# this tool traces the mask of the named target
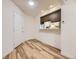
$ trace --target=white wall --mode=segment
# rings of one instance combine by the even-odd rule
[[[35,35],[37,39],[43,42],[53,46],[57,48],[61,49],[60,43],[61,45],[60,41],[61,41],[60,37],[60,33],[59,32],[49,31],[40,31],[40,17],[46,14],[51,13],[51,12],[56,10],[61,8],[59,7],[61,6],[58,6],[52,9],[53,10],[48,10],[44,13],[43,13],[36,17],[34,21],[35,23]]]
[[[62,15],[62,21],[63,21],[65,22],[60,25],[62,25],[61,28],[61,47],[62,53],[61,51],[62,55],[63,55],[67,56],[73,59],[77,59],[75,58],[76,52],[75,53],[76,48],[76,31],[75,33],[76,29],[75,26],[76,28],[75,24],[76,26],[75,22],[76,24],[76,12],[75,14],[76,10],[74,9],[76,9],[75,5],[75,1],[71,0],[69,0],[66,2],[65,3],[62,7],[62,13],[61,11]]]
[[[26,20],[24,20],[24,24],[26,25],[24,25],[25,37],[26,39],[24,40],[28,39],[32,39],[35,38],[34,31],[35,27],[34,29],[34,18],[33,18],[30,16],[26,16]]]
[[[6,0],[3,0],[3,12],[2,16],[3,20],[2,18],[3,23],[2,21],[3,29],[2,27],[3,30],[2,36],[3,35],[2,39],[3,37],[2,42],[2,46],[3,50],[2,48],[3,51],[2,52],[4,57],[8,52],[12,51],[13,47],[12,38],[13,40],[13,35],[12,22],[12,15],[10,7],[11,8],[12,8],[10,4],[11,3]]]
[[[21,40],[17,40],[21,42],[22,42],[28,39],[30,39],[34,37],[33,34],[33,25],[32,27],[33,21],[32,23],[33,18],[30,16],[24,14],[12,1],[8,0],[3,0],[3,20],[2,18],[3,24],[3,35],[2,33],[3,37],[2,41],[3,43],[2,42],[3,47],[2,45],[3,51],[2,50],[3,56],[4,57],[5,56],[13,50],[13,48],[14,48],[18,45],[15,44],[15,47],[14,44],[15,42],[16,43],[15,39],[14,36],[14,32],[13,28],[14,24],[13,21],[14,23],[14,16],[13,18],[14,14],[15,13],[20,14],[22,18],[22,20],[24,23],[24,28],[23,26],[24,30],[23,28],[24,32],[24,36],[21,36],[25,38]],[[15,33],[15,35],[16,35],[16,34]],[[21,37],[20,36],[20,38],[21,38]],[[20,44],[20,43],[19,42],[19,44]]]

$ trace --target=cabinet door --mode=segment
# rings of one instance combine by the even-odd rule
[[[24,32],[24,28],[23,30],[24,27],[24,25],[23,21],[24,21],[22,16],[20,14],[16,13],[14,13],[14,23],[13,21],[14,29],[14,47],[18,46],[22,41],[24,34],[23,36]]]

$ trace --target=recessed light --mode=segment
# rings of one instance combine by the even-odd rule
[[[53,8],[53,5],[50,5],[49,8]]]
[[[34,2],[32,1],[30,1],[28,2],[30,6],[33,6],[34,4]]]

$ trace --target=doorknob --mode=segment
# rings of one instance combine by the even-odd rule
[[[64,21],[62,21],[60,22],[64,24]]]

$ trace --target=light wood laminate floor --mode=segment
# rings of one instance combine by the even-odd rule
[[[53,47],[49,45],[42,43],[42,42],[35,39],[31,39],[33,40],[29,40],[21,44],[17,47],[9,54],[3,59],[69,59],[65,57],[60,54],[61,51],[60,50]]]

